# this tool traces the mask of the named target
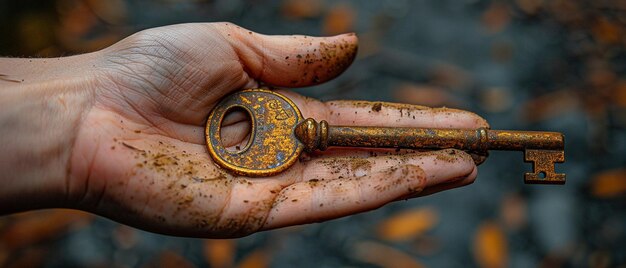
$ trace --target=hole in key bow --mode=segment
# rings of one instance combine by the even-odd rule
[[[239,106],[234,106],[227,110],[220,124],[220,136],[222,145],[228,151],[234,153],[244,151],[249,147],[252,127],[251,113],[246,109]]]

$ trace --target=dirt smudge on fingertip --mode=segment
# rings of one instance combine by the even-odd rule
[[[372,104],[372,111],[376,112],[380,112],[380,111],[382,108],[382,103],[378,102],[376,102],[376,104],[375,102],[373,106]]]

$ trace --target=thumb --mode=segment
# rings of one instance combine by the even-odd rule
[[[270,85],[284,87],[298,87],[314,85],[325,82],[341,74],[352,63],[356,56],[358,39],[354,33],[345,34],[331,37],[315,37],[296,35],[273,36],[260,34],[250,31],[230,23],[215,24],[216,29],[225,37],[234,49],[247,72],[254,79]]]

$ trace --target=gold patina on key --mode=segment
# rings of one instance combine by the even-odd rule
[[[439,129],[395,127],[330,126],[326,121],[317,122],[310,118],[305,120],[294,103],[284,96],[272,91],[260,89],[252,89],[237,92],[226,97],[214,108],[208,119],[206,129],[206,138],[209,151],[216,163],[234,173],[249,176],[270,176],[285,170],[295,162],[302,151],[324,150],[330,146],[415,149],[441,149],[452,148],[485,155],[488,150],[503,150],[524,151],[525,161],[533,163],[534,172],[525,174],[525,182],[532,184],[565,184],[565,174],[556,173],[554,169],[555,163],[564,163],[564,137],[561,133],[549,132],[491,130],[483,128],[471,130],[461,129]],[[250,139],[245,146],[236,151],[226,150],[221,141],[221,124],[225,115],[234,109],[242,109],[248,113],[252,124]]]

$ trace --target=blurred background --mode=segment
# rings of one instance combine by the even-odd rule
[[[566,186],[523,185],[523,173],[531,168],[520,152],[496,152],[480,167],[479,177],[473,185],[422,198],[390,204],[378,210],[332,221],[265,232],[234,240],[210,240],[170,237],[144,232],[90,214],[66,210],[47,210],[0,217],[0,266],[13,267],[35,266],[52,267],[82,266],[103,267],[401,267],[626,267],[626,1],[518,0],[487,1],[483,0],[430,1],[230,0],[49,0],[0,0],[0,55],[14,57],[55,57],[99,50],[141,29],[183,22],[231,21],[259,33],[325,35],[354,31],[361,38],[358,59],[346,73],[328,84],[299,90],[302,94],[323,99],[353,99],[397,101],[433,106],[445,106],[471,110],[483,116],[497,129],[562,131],[566,137],[566,163],[557,165],[557,171],[567,173]]]

